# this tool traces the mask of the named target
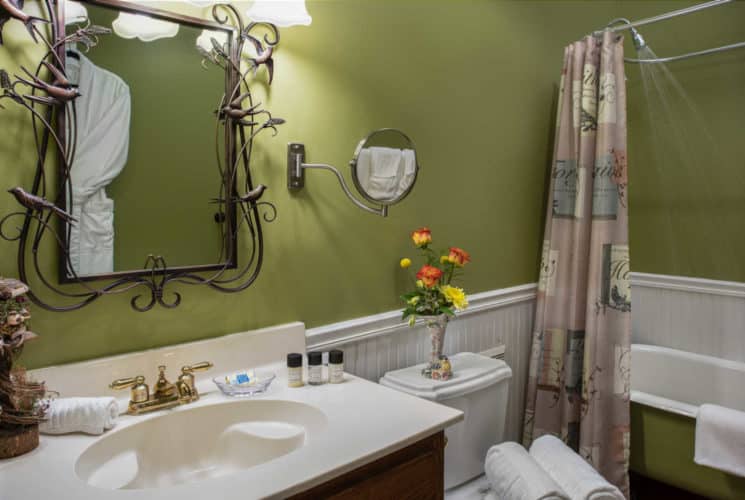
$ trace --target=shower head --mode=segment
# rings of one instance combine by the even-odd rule
[[[629,27],[632,34],[633,43],[636,50],[639,51],[646,46],[646,42],[642,36],[634,27]]]
[[[632,33],[632,37],[635,49],[638,51],[647,46],[644,39],[634,26],[630,20],[626,18],[621,17],[612,20],[611,22],[606,25],[606,29],[610,28],[618,24],[626,24]]]

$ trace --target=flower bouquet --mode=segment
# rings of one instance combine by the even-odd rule
[[[437,379],[449,379],[452,373],[449,361],[442,353],[444,338],[449,318],[455,315],[455,311],[463,311],[468,305],[466,295],[463,289],[452,285],[453,281],[462,273],[462,269],[471,259],[467,251],[457,247],[450,247],[448,251],[437,252],[430,247],[432,240],[431,231],[425,226],[410,234],[414,245],[420,249],[424,263],[415,275],[414,290],[401,296],[406,305],[403,311],[403,319],[408,321],[410,326],[414,325],[418,316],[423,317],[431,337],[432,345],[431,358],[429,363],[422,372],[425,377]],[[411,259],[405,258],[400,261],[400,268],[408,269],[412,263]]]

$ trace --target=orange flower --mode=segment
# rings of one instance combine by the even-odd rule
[[[459,267],[463,266],[470,261],[470,254],[464,250],[460,248],[456,247],[450,247],[450,252],[448,258],[449,261]]]
[[[436,267],[427,265],[424,265],[418,272],[416,275],[417,279],[422,281],[426,287],[430,288],[435,285],[442,275],[442,271]]]
[[[412,232],[411,237],[414,243],[418,247],[424,247],[432,241],[431,233],[430,229],[426,227],[422,227]]]

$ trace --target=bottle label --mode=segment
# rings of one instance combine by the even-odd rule
[[[342,382],[344,377],[343,373],[343,364],[329,364],[329,381],[332,383],[338,383]]]
[[[309,366],[308,373],[308,382],[311,384],[322,384],[322,368],[319,364],[319,366]]]
[[[288,368],[288,385],[293,386],[302,385],[302,370],[299,366],[295,368]]]

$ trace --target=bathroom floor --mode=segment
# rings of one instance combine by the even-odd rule
[[[631,472],[631,500],[707,500],[709,498],[685,491],[655,480]],[[490,488],[486,476],[482,475],[460,486],[445,492],[445,500],[497,500]]]
[[[471,480],[459,486],[446,491],[445,494],[445,500],[498,500],[491,490],[486,475],[482,474],[482,475]]]
[[[707,497],[702,496],[682,490],[658,481],[633,473],[630,474],[631,488],[631,500],[660,500],[664,499],[687,500],[707,500]]]

